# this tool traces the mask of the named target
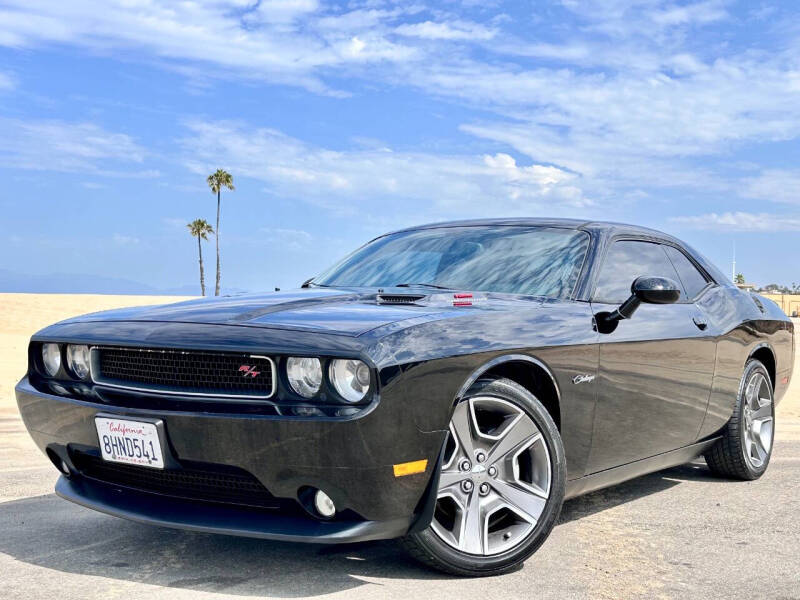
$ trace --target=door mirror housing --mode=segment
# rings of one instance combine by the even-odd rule
[[[681,289],[679,285],[673,280],[668,278],[660,277],[643,276],[635,279],[631,287],[631,293],[642,302],[653,304],[671,304],[676,302],[680,299]]]
[[[622,320],[631,318],[641,303],[656,304],[671,304],[676,302],[680,299],[681,289],[678,283],[668,278],[652,276],[642,276],[635,279],[631,287],[631,296],[618,308],[610,313],[603,313],[600,329],[604,333],[609,333],[616,329],[617,323]]]

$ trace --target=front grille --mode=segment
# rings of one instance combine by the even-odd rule
[[[269,398],[274,392],[275,375],[273,361],[268,357],[219,352],[109,347],[97,347],[92,349],[92,376],[96,383],[125,388],[149,390],[167,393],[249,398]]]
[[[71,457],[74,465],[83,476],[98,481],[123,487],[185,499],[268,508],[276,508],[281,504],[252,474],[237,468],[212,465],[194,466],[189,468],[161,470],[151,468],[108,462],[97,456],[79,451],[71,451]]]

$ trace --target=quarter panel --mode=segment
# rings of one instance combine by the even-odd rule
[[[773,303],[763,299],[763,313],[750,295],[735,288],[716,287],[702,297],[701,301],[709,318],[709,326],[719,332],[714,378],[706,416],[699,432],[698,440],[711,435],[723,428],[731,417],[737,397],[741,378],[746,361],[759,346],[766,344],[775,354],[777,378],[775,385],[775,400],[780,401],[789,383],[781,383],[784,377],[790,377],[793,365],[793,324]]]

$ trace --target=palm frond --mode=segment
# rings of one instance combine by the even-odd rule
[[[232,175],[223,169],[217,169],[216,171],[207,177],[207,183],[213,193],[216,194],[223,188],[227,188],[231,190],[235,190]]]
[[[197,219],[187,224],[187,227],[193,237],[199,237],[205,240],[208,240],[207,234],[214,234],[214,229],[205,219]]]

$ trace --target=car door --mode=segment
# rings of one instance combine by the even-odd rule
[[[682,284],[683,292],[679,303],[666,305],[642,304],[630,319],[621,321],[613,332],[600,334],[600,345],[596,411],[588,473],[595,472],[666,452],[695,442],[705,413],[714,371],[716,340],[707,330],[707,321],[701,308],[692,301],[693,297]],[[593,314],[615,310],[630,294],[631,284],[636,277],[644,275],[667,277],[681,284],[694,275],[689,271],[681,278],[667,252],[677,251],[700,277],[700,282],[693,278],[691,292],[710,283],[679,250],[652,241],[622,239],[612,242],[597,276],[592,302]]]

